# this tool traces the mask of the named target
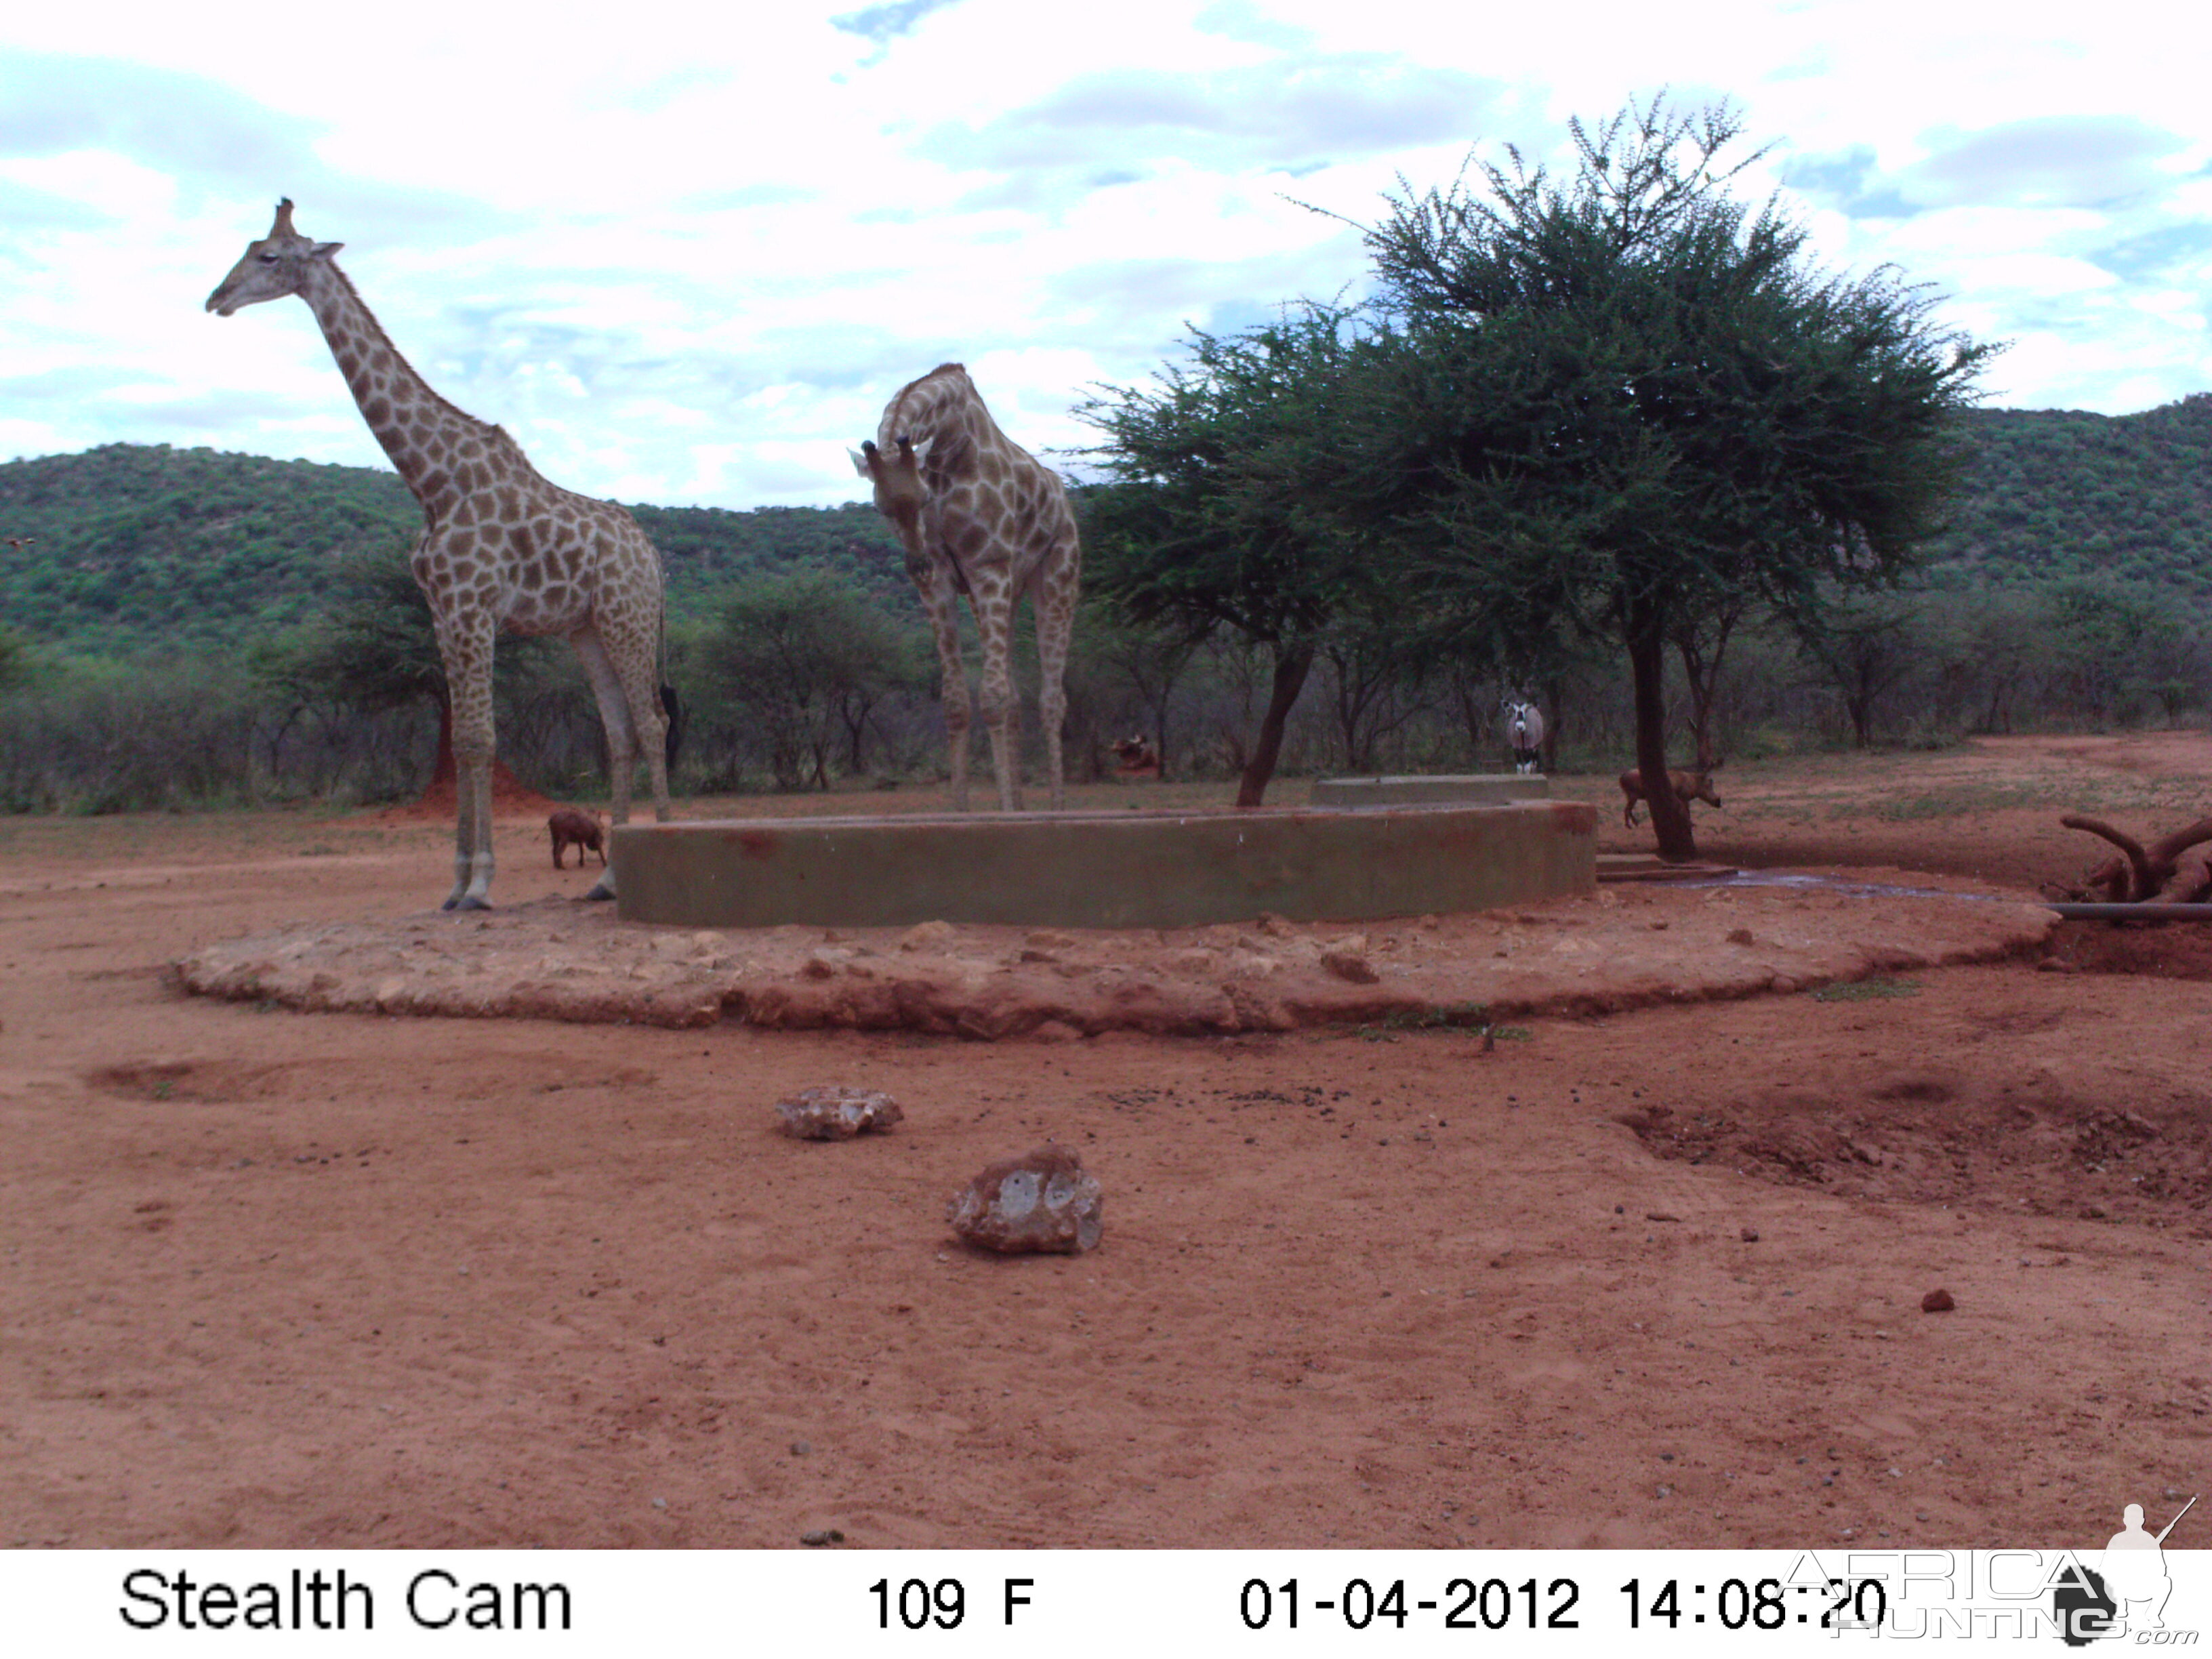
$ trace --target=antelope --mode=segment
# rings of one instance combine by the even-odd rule
[[[1547,730],[1540,710],[1522,697],[1510,698],[1502,705],[1505,719],[1504,732],[1514,756],[1516,773],[1532,775],[1540,770],[1541,749]]]
[[[1711,774],[1720,767],[1723,762],[1716,760],[1694,771],[1670,770],[1667,775],[1672,792],[1686,807],[1692,800],[1701,799],[1718,808],[1723,805],[1711,781]],[[1624,823],[1633,828],[1637,822],[1634,815],[1637,804],[1647,797],[1640,769],[1632,769],[1620,775],[1618,781],[1625,795]]]

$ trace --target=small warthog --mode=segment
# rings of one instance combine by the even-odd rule
[[[1706,767],[1695,771],[1670,770],[1667,775],[1674,795],[1686,806],[1692,799],[1702,799],[1717,808],[1723,805],[1712,783],[1710,775],[1723,763],[1717,760]],[[1632,828],[1636,824],[1635,807],[1647,798],[1640,769],[1632,769],[1620,775],[1619,782],[1625,797],[1624,823]]]
[[[1161,757],[1155,748],[1141,734],[1130,738],[1113,740],[1108,746],[1117,758],[1116,776],[1122,781],[1159,779],[1162,773]]]
[[[607,864],[602,823],[598,815],[571,807],[559,807],[548,818],[555,868],[563,868],[562,858],[567,847],[575,845],[579,854],[579,868],[582,868],[586,850],[599,854],[603,867]]]

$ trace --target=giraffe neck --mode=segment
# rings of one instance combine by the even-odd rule
[[[345,275],[333,264],[319,261],[300,294],[309,306],[369,428],[419,502],[434,519],[442,517],[456,505],[465,490],[448,468],[454,447],[442,439],[497,432],[455,407],[437,394],[398,350]]]
[[[887,447],[902,434],[918,442],[929,439],[932,447],[921,470],[935,483],[974,471],[977,440],[994,429],[965,374],[937,371],[907,386],[887,410],[879,428],[878,442]]]

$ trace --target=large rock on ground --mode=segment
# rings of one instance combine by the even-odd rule
[[[1051,1145],[1018,1158],[994,1164],[975,1177],[953,1200],[948,1217],[955,1233],[965,1242],[998,1253],[1079,1253],[1096,1247],[1103,1231],[1102,1191],[1097,1179],[1083,1170],[1077,1152]]]
[[[845,1139],[868,1131],[884,1131],[902,1120],[903,1113],[891,1097],[885,1092],[839,1085],[809,1088],[776,1104],[781,1132],[794,1138],[817,1140]]]

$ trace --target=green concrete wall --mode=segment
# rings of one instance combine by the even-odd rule
[[[1472,911],[1595,890],[1595,809],[1582,804],[1528,803],[1498,806],[1149,813],[992,813],[891,818],[766,820],[622,826],[613,832],[611,855],[624,920],[699,927],[906,926],[926,921],[1064,927],[1174,927],[1250,920],[1267,911],[1304,921]]]

